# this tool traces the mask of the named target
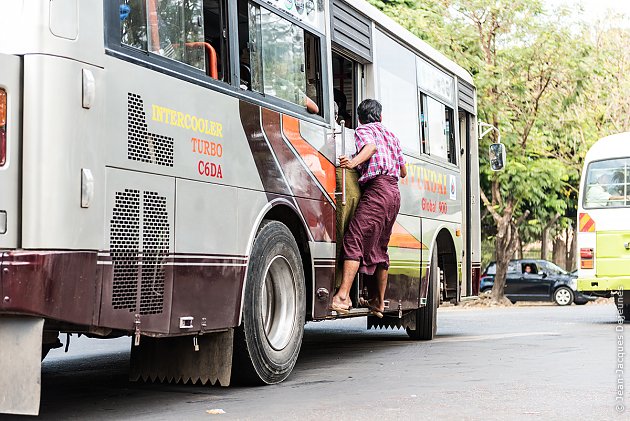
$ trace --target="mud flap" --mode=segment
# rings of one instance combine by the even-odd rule
[[[0,321],[0,413],[31,415],[38,415],[40,405],[41,377],[42,334],[44,322],[44,318],[16,317],[9,317],[1,316]]]
[[[199,381],[203,384],[219,382],[221,386],[229,386],[232,366],[233,338],[233,328],[228,331],[217,333],[208,333],[198,336],[188,336],[165,338],[142,337],[139,346],[132,346],[131,356],[130,381],[145,380],[168,382],[195,383]],[[195,338],[199,350],[195,350]]]

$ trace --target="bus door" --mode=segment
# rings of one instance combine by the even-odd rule
[[[363,65],[333,50],[332,55],[332,66],[333,96],[334,106],[336,113],[335,133],[336,155],[336,168],[339,164],[338,159],[340,155],[353,156],[356,152],[356,147],[354,141],[354,132],[358,124],[356,109],[362,97],[363,87]],[[340,285],[342,268],[342,256],[343,234],[355,209],[359,190],[356,178],[347,172],[345,179],[347,199],[346,203],[342,204],[342,190],[341,183],[342,173],[341,169],[337,168],[338,192],[336,199],[337,211],[337,261],[335,281],[335,289]],[[360,288],[359,283],[354,283],[351,296],[356,305]],[[343,135],[342,132],[342,121],[343,123]]]

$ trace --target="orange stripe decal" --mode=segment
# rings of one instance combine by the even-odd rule
[[[425,248],[423,244],[411,234],[407,231],[396,221],[393,228],[391,237],[388,245],[392,247],[408,248],[413,249],[420,249]]]
[[[335,177],[335,166],[323,155],[302,138],[299,127],[299,119],[290,116],[282,115],[282,122],[283,131],[286,137],[301,157],[309,169],[321,184],[329,195],[330,199],[334,201],[334,194],[336,186]]]
[[[580,213],[579,218],[579,231],[582,232],[595,232],[595,221],[586,213]]]

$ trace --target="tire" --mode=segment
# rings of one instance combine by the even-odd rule
[[[305,320],[305,286],[303,266],[297,244],[290,230],[282,223],[275,221],[265,221],[258,232],[251,252],[244,294],[242,314],[242,324],[235,330],[232,381],[238,384],[254,385],[279,383],[289,376],[298,358],[303,336]]]
[[[427,299],[426,306],[416,309],[416,329],[407,328],[406,331],[410,338],[414,340],[431,340],[435,337],[437,329],[437,310],[440,292],[438,285],[439,274],[440,270],[438,266],[437,251],[436,249],[432,255],[429,273],[429,284],[427,294]]]
[[[490,288],[485,288],[480,291],[480,294],[487,294],[491,293],[492,289],[491,286]]]
[[[560,306],[564,306],[571,305],[574,299],[574,295],[572,290],[567,287],[561,286],[555,290],[553,295],[553,299],[556,304]]]

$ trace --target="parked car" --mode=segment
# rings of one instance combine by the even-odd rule
[[[523,260],[511,260],[508,265],[505,290],[506,297],[513,302],[520,301],[552,301],[561,306],[569,305],[574,302],[579,305],[584,304],[596,298],[577,292],[577,276],[566,271],[551,262],[544,260],[521,259]],[[492,289],[496,272],[496,262],[491,262],[480,278],[480,293],[488,292]]]

